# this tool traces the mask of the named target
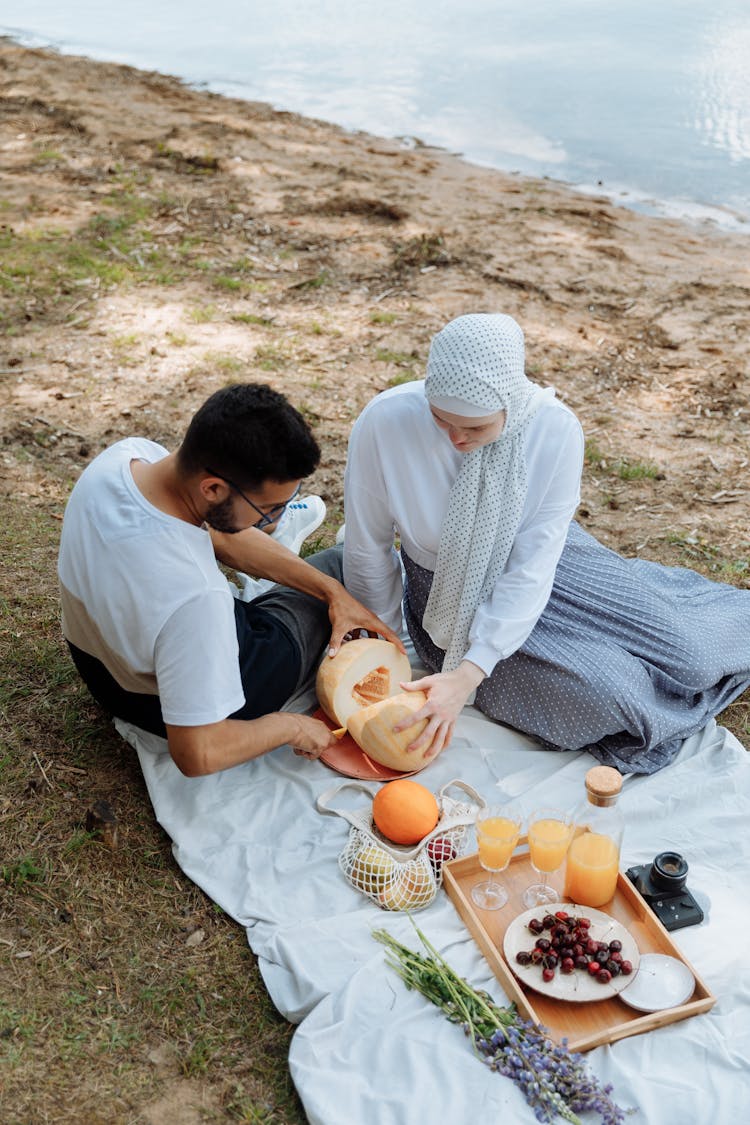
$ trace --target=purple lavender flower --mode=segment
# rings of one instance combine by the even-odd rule
[[[601,1125],[623,1125],[627,1113],[612,1100],[610,1086],[604,1086],[590,1073],[581,1054],[569,1052],[565,1039],[560,1045],[549,1038],[545,1029],[523,1019],[513,1005],[503,1008],[496,1004],[488,993],[473,988],[455,972],[415,925],[416,931],[430,956],[413,952],[382,929],[372,935],[387,948],[386,959],[409,988],[414,988],[437,1006],[472,1039],[476,1054],[492,1071],[509,1078],[518,1086],[538,1121],[551,1125],[559,1118],[580,1125],[579,1113],[592,1112],[598,1114]]]

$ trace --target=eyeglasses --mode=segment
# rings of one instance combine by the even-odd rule
[[[291,497],[286,501],[273,507],[267,512],[262,511],[231,479],[227,478],[206,465],[206,471],[217,477],[229,486],[262,517],[253,525],[257,529],[262,529],[277,521],[291,502],[298,496],[301,488],[301,482],[297,487]]]

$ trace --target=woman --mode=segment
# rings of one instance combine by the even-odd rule
[[[344,569],[346,587],[393,628],[399,628],[402,596],[406,623],[417,653],[433,674],[404,688],[427,691],[428,701],[415,717],[430,720],[414,749],[432,742],[430,754],[438,753],[450,740],[455,720],[475,689],[475,705],[488,716],[531,735],[550,748],[583,749],[624,772],[653,772],[672,761],[683,739],[698,730],[750,685],[750,592],[711,582],[690,571],[621,557],[601,545],[571,520],[578,504],[583,454],[582,428],[568,407],[525,377],[523,333],[512,317],[470,313],[449,323],[432,341],[425,380],[388,390],[369,403],[353,428],[345,480],[346,527]],[[400,539],[400,560],[394,548],[394,532]]]

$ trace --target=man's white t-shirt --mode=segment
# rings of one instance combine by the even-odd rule
[[[84,470],[69,499],[64,518],[58,567],[63,611],[63,630],[69,642],[101,661],[124,690],[159,695],[165,724],[195,726],[218,722],[243,707],[245,700],[240,673],[233,598],[227,581],[217,564],[208,529],[194,526],[155,508],[137,488],[129,464],[136,459],[154,463],[168,454],[163,447],[146,439],[128,438],[105,450]]]

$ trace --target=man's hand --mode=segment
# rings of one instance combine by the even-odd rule
[[[377,616],[367,609],[340,584],[335,582],[327,598],[329,618],[331,622],[332,630],[328,656],[334,657],[349,634],[357,635],[360,631],[381,636],[395,644],[401,652],[405,652],[404,646],[397,634],[387,627]]]
[[[292,746],[296,752],[312,760],[337,745],[337,741],[324,722],[308,716],[291,712],[275,712],[252,720],[226,719],[216,723],[191,727],[166,724],[169,751],[178,768],[188,777],[204,776],[249,761],[285,744]]]
[[[399,637],[374,614],[348,593],[340,582],[316,569],[261,531],[251,528],[236,534],[225,534],[211,530],[211,537],[217,558],[226,565],[236,570],[272,580],[278,583],[314,596],[327,603],[332,630],[328,654],[333,657],[339,650],[346,634],[360,628],[379,635],[392,642],[404,653],[404,647]]]
[[[295,716],[299,724],[299,728],[290,741],[295,753],[308,759],[315,760],[328,750],[332,749],[337,746],[337,740],[324,722],[306,715],[300,714]]]
[[[472,692],[485,677],[485,673],[477,666],[465,660],[453,672],[433,674],[416,681],[400,683],[403,691],[424,691],[428,696],[424,706],[394,727],[394,732],[399,732],[424,719],[428,720],[423,732],[407,748],[408,754],[428,747],[424,754],[425,759],[433,758],[445,748],[450,742],[456,720]]]

